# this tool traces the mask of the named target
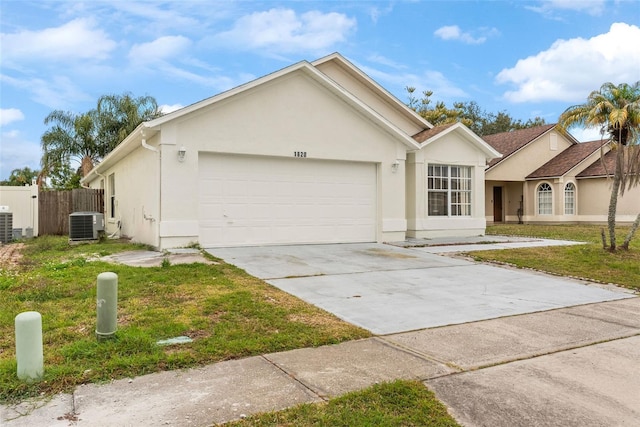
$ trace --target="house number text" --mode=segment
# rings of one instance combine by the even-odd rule
[[[294,151],[294,157],[306,158],[307,156],[307,152],[305,151]]]

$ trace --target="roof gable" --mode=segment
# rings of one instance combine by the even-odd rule
[[[551,124],[541,126],[483,136],[483,140],[499,152],[502,153],[502,158],[496,158],[489,163],[489,170],[500,162],[508,158],[513,154],[553,129],[557,125]]]
[[[335,65],[347,74],[364,86],[370,91],[374,93],[381,99],[391,108],[401,114],[419,128],[431,128],[434,126],[380,85],[343,56],[336,52],[314,61],[311,64],[322,72],[323,64],[330,64]]]
[[[455,133],[482,151],[485,155],[487,159],[492,159],[501,157],[502,155],[485,141],[473,132],[462,123],[458,122],[434,127],[431,129],[426,129],[412,136],[414,139],[421,144],[420,149],[438,140],[448,134]]]
[[[187,116],[198,112],[212,105],[248,91],[259,86],[272,82],[282,77],[288,76],[294,73],[302,73],[338,97],[396,140],[401,142],[408,148],[413,150],[421,148],[418,143],[394,124],[374,110],[312,65],[307,61],[301,61],[290,66],[198,102],[155,119],[142,123],[131,133],[93,169],[82,182],[89,182],[92,176],[97,174],[98,168],[108,167],[141,145],[145,145],[146,140],[161,130],[162,126],[173,121],[181,120]]]
[[[575,144],[567,148],[545,164],[526,177],[526,179],[534,179],[558,177],[563,176],[583,161],[596,152],[608,142],[601,140],[588,142]]]

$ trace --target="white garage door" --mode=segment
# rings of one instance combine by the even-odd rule
[[[325,161],[303,158],[283,158],[199,153],[199,234],[200,244],[205,247],[274,244],[355,242],[371,242],[376,240],[376,165],[371,163]]]

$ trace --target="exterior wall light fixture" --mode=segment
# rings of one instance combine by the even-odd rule
[[[181,146],[178,151],[178,160],[181,162],[183,162],[185,158],[186,152],[186,148],[183,146]]]
[[[395,161],[395,162],[391,164],[391,169],[392,173],[396,173],[398,170],[399,166],[399,162],[397,161]]]

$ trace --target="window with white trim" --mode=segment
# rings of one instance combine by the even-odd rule
[[[570,182],[565,185],[564,192],[564,211],[565,215],[575,215],[575,196],[576,188],[574,184]]]
[[[471,216],[471,167],[465,166],[456,166],[428,164],[427,187],[428,192],[427,197],[427,216]]]
[[[553,211],[552,208],[552,190],[551,186],[547,183],[543,183],[538,186],[537,192],[537,202],[538,207],[537,211],[539,215],[551,215]]]

